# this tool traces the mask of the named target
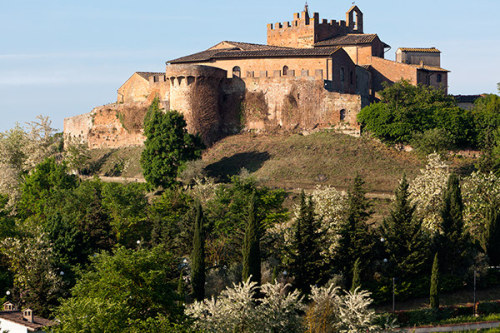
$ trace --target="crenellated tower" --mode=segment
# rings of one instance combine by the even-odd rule
[[[337,36],[352,33],[363,33],[363,14],[357,6],[352,6],[346,14],[346,20],[337,21],[324,19],[320,20],[319,13],[316,12],[310,17],[307,3],[304,9],[301,13],[294,13],[292,21],[282,22],[267,25],[267,45],[298,48],[313,48],[315,43]]]

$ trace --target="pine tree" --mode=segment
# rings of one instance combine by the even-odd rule
[[[412,204],[409,199],[409,185],[404,175],[395,193],[395,200],[389,217],[383,221],[381,228],[381,236],[385,240],[383,244],[390,263],[392,265],[391,270],[395,276],[404,279],[417,276],[424,270],[429,254],[429,243],[422,229],[422,220],[415,216],[416,205]]]
[[[471,249],[471,244],[470,239],[464,230],[463,209],[463,205],[460,187],[458,178],[455,174],[451,174],[448,180],[447,188],[444,194],[443,204],[441,212],[442,223],[441,224],[442,233],[437,236],[437,246],[442,266],[441,271],[448,274],[454,274],[463,273],[468,267],[469,250]]]
[[[359,257],[355,262],[354,265],[353,271],[353,275],[351,287],[351,292],[354,292],[356,288],[361,287],[361,261]]]
[[[260,286],[261,280],[261,265],[260,242],[260,227],[255,215],[255,193],[253,193],[250,201],[247,224],[245,230],[243,248],[243,259],[242,280],[245,281],[251,276],[251,280],[258,283]]]
[[[430,305],[432,309],[438,309],[439,307],[439,270],[438,255],[436,252],[434,259],[432,267],[431,281],[430,294]]]
[[[342,249],[337,256],[337,265],[340,271],[347,275],[352,275],[352,265],[357,258],[363,258],[365,265],[369,264],[374,244],[374,238],[370,231],[367,221],[372,213],[371,206],[371,202],[365,197],[364,182],[359,174],[355,178],[352,186],[348,193],[348,207],[346,216],[346,220],[340,230],[339,248]]]
[[[205,294],[205,255],[204,248],[203,215],[201,204],[200,202],[196,202],[196,214],[194,230],[193,245],[193,249],[191,257],[191,281],[193,293],[194,298],[199,301],[203,301]]]
[[[485,251],[488,256],[490,265],[495,266],[500,266],[500,212],[499,214],[500,207],[493,206],[488,210],[487,221],[487,228],[485,234],[484,233],[483,247]]]
[[[299,215],[296,221],[295,228],[295,232],[293,246],[294,253],[291,268],[293,274],[295,278],[295,286],[304,293],[310,292],[310,286],[319,283],[322,275],[323,259],[321,252],[320,242],[323,235],[318,231],[320,228],[320,221],[315,218],[314,207],[311,197],[307,200],[303,191],[301,197],[301,201]]]

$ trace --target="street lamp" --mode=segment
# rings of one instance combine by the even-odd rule
[[[392,312],[395,313],[395,286],[396,278],[394,277],[392,277]],[[383,237],[380,238],[381,243],[383,243],[387,240]],[[384,264],[386,264],[388,263],[388,259],[386,258],[383,259]]]

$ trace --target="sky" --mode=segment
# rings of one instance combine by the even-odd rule
[[[305,0],[255,0],[251,1],[223,0],[186,0],[182,1],[162,0],[0,0],[0,132],[33,120],[39,115],[50,116],[54,128],[62,130],[64,118],[89,112],[95,107],[116,101],[116,91],[135,71],[164,71],[165,61],[204,50],[224,40],[266,44],[266,24],[292,20],[293,13],[303,11]],[[454,94],[496,93],[500,75],[500,0],[420,0],[411,2],[398,0],[357,0],[356,4],[364,12],[364,33],[377,33],[381,39],[393,48],[386,53],[386,58],[393,60],[398,47],[436,47],[442,51],[441,58],[442,67],[451,71],[449,78],[449,93]],[[342,20],[353,0],[309,0],[310,12],[320,12],[320,18]]]

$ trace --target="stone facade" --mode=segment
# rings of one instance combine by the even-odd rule
[[[291,22],[269,24],[267,28],[267,45],[224,41],[204,51],[169,61],[164,73],[136,72],[118,89],[117,103],[97,108],[88,114],[65,119],[64,133],[88,144],[90,148],[114,148],[142,144],[144,140],[142,125],[148,106],[154,98],[158,97],[164,109],[176,110],[184,114],[190,133],[199,133],[206,145],[210,145],[222,137],[242,130],[261,131],[278,131],[309,130],[317,128],[332,128],[359,133],[359,126],[356,117],[361,108],[376,100],[384,82],[392,83],[404,79],[413,84],[424,84],[448,90],[448,71],[440,67],[440,52],[434,48],[400,48],[396,54],[396,61],[384,60],[384,53],[391,47],[381,41],[377,34],[364,34],[363,12],[355,5],[346,12],[346,21],[320,20],[318,12],[310,16],[307,5],[302,13],[295,13]]]

